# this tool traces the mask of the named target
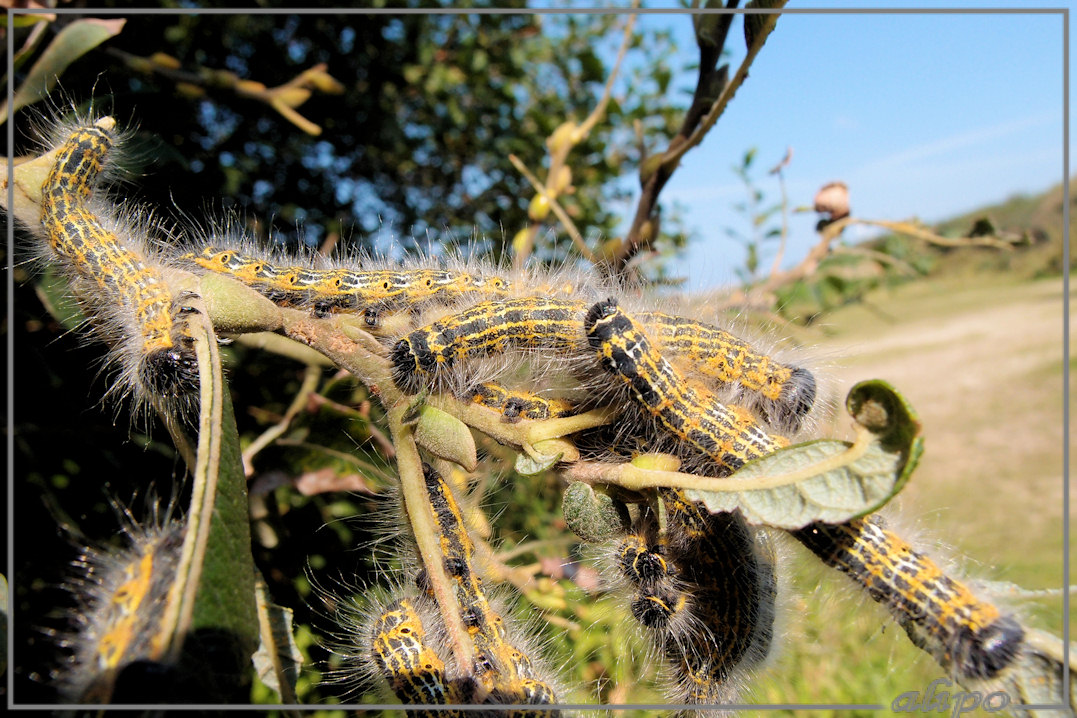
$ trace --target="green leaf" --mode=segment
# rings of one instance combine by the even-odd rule
[[[426,404],[421,407],[415,433],[415,440],[417,444],[436,456],[454,462],[469,471],[474,471],[477,465],[477,452],[473,435],[468,427],[457,418],[446,412]]]
[[[861,429],[857,444],[834,440],[811,441],[789,447],[748,463],[729,478],[735,482],[745,482],[745,490],[724,492],[692,490],[686,492],[689,497],[702,502],[713,512],[741,511],[749,523],[794,530],[814,522],[841,523],[877,510],[904,487],[922,452],[922,440],[919,436],[920,425],[914,412],[899,394],[885,382],[876,380],[858,383],[847,396],[847,409]]]
[[[624,503],[616,500],[606,493],[596,492],[592,486],[582,482],[571,482],[562,495],[562,512],[567,526],[577,536],[589,542],[600,542],[624,534],[630,526],[631,519]]]
[[[529,451],[517,455],[515,466],[516,472],[524,476],[536,475],[554,466],[566,456],[578,455],[573,444],[565,439],[554,438],[538,442],[530,447],[524,447]]]
[[[296,703],[295,687],[303,657],[295,641],[293,633],[293,611],[273,603],[263,580],[259,577],[256,583],[256,596],[260,629],[260,646],[252,658],[259,680],[278,694],[284,703]]]
[[[51,316],[55,319],[67,330],[72,331],[84,326],[86,319],[79,306],[70,296],[70,285],[57,271],[53,265],[48,265],[35,285],[35,292]]]
[[[762,45],[776,25],[780,13],[745,13],[744,18],[744,30],[746,49],[750,52],[756,44]],[[752,0],[745,6],[745,10],[758,9],[782,9],[788,0]]]
[[[225,702],[247,692],[250,680],[250,660],[258,644],[259,631],[255,600],[255,571],[252,557],[246,480],[241,464],[239,443],[231,397],[222,375],[216,339],[202,305],[199,324],[194,335],[199,367],[200,399],[198,451],[193,471],[194,481],[184,553],[176,578],[179,603],[175,610],[175,623],[168,627],[174,649],[180,646],[180,671],[191,678],[202,694],[198,698],[212,702]]]
[[[108,20],[89,18],[75,21],[63,28],[46,48],[36,62],[32,65],[24,82],[16,91],[12,103],[12,113],[47,96],[59,78],[70,64],[104,41],[120,33],[125,23],[125,19]],[[0,123],[5,122],[9,113],[5,102],[0,113]]]

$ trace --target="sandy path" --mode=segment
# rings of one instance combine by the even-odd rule
[[[872,299],[877,308],[894,319],[891,323],[860,307],[834,314],[827,328],[832,335],[817,346],[820,353],[836,358],[831,373],[839,398],[859,379],[884,378],[900,390],[918,411],[924,426],[926,454],[902,500],[903,511],[962,553],[992,567],[985,574],[1020,582],[1029,587],[1046,587],[1061,580],[1063,408],[1063,292],[1061,279],[1020,285],[906,286]]]

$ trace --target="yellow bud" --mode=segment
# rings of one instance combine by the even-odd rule
[[[550,151],[555,154],[562,151],[567,151],[574,143],[573,138],[577,131],[577,126],[574,121],[569,120],[559,126],[547,139],[546,143]]]
[[[551,193],[556,196],[561,194],[571,185],[572,177],[571,169],[567,166],[561,165],[550,179],[548,183],[548,188]]]
[[[654,224],[652,220],[647,220],[641,225],[639,234],[641,242],[648,243],[654,239]]]
[[[546,196],[542,194],[536,194],[529,204],[528,213],[529,218],[533,221],[539,222],[544,220],[550,212],[550,203]]]
[[[645,185],[660,167],[664,156],[660,154],[656,154],[648,157],[642,164],[639,172],[641,185]]]
[[[612,257],[621,249],[622,239],[614,237],[604,242],[601,246],[599,253],[601,257],[606,258]]]
[[[176,70],[180,69],[181,65],[180,61],[176,58],[165,53],[157,52],[150,56],[150,61],[159,67],[172,70]]]
[[[518,255],[526,249],[530,239],[530,228],[524,228],[517,232],[513,237],[511,245],[514,253]]]

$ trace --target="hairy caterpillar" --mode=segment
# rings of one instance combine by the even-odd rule
[[[675,490],[662,490],[661,497],[666,508],[667,526],[662,537],[648,539],[657,529],[652,515],[646,510],[617,547],[616,556],[621,575],[633,586],[631,613],[642,624],[667,663],[679,700],[694,704],[710,704],[734,701],[743,671],[763,661],[772,641],[776,593],[775,558],[768,544],[761,542],[738,514],[710,514]]]
[[[461,359],[502,353],[510,349],[541,349],[559,352],[566,358],[578,357],[584,350],[582,340],[592,323],[586,302],[541,296],[486,301],[411,332],[394,346],[392,357],[396,380],[399,386],[413,392],[441,377]],[[725,383],[734,382],[760,395],[766,403],[766,412],[782,425],[795,428],[814,403],[815,383],[810,372],[781,365],[751,350],[747,344],[715,327],[684,318],[652,313],[644,315],[674,353],[682,355],[692,367]],[[693,332],[700,338],[694,343],[686,337]]]
[[[209,246],[181,257],[203,269],[225,274],[247,284],[279,304],[311,308],[317,316],[337,311],[363,313],[371,330],[378,334],[385,314],[405,310],[410,312],[432,303],[448,307],[466,297],[491,301],[468,309],[415,331],[402,340],[409,343],[415,369],[400,355],[400,380],[413,389],[422,381],[415,372],[437,375],[439,369],[451,367],[460,357],[501,352],[509,347],[562,349],[576,344],[583,327],[572,315],[584,313],[587,305],[567,298],[550,303],[544,295],[568,297],[581,291],[574,282],[553,280],[537,283],[531,278],[512,279],[497,274],[451,269],[364,270],[339,267],[326,269],[284,265],[238,250]],[[779,363],[729,332],[703,322],[656,312],[648,312],[637,315],[661,349],[685,359],[693,369],[722,386],[738,386],[748,404],[758,409],[767,420],[786,431],[796,432],[814,404],[817,382],[808,370]],[[492,344],[481,337],[496,326],[505,331],[504,340]],[[529,293],[497,307],[495,300],[522,291]]]
[[[690,628],[674,641],[667,641],[664,652],[682,675],[681,687],[687,702],[700,704],[728,702],[736,698],[735,680],[744,670],[762,662],[768,653],[773,637],[777,590],[776,559],[772,548],[747,526],[739,513],[710,514],[700,505],[689,500],[679,491],[662,489],[661,494],[667,512],[669,555],[677,569],[680,586],[689,596]]]
[[[696,371],[715,380],[721,385],[738,385],[746,391],[737,397],[744,397],[745,402],[758,408],[771,424],[791,433],[798,431],[804,418],[813,408],[817,391],[815,377],[807,369],[785,365],[758,351],[731,333],[710,325],[683,317],[645,311],[636,315],[660,350],[687,359]]]
[[[397,342],[392,351],[394,379],[401,388],[415,393],[429,382],[444,374],[443,369],[451,368],[457,360],[502,353],[510,349],[542,349],[558,351],[570,356],[581,356],[585,347],[585,339],[580,331],[584,305],[575,301],[543,297],[524,297],[498,301],[483,302],[411,333]]]
[[[768,435],[747,409],[723,406],[706,388],[689,383],[652,345],[642,326],[611,299],[596,304],[589,310],[585,319],[587,336],[592,348],[596,350],[604,366],[627,384],[640,405],[658,421],[665,430],[709,459],[721,474],[728,474],[752,459],[769,453],[788,444],[784,437]]]
[[[487,382],[474,387],[467,396],[472,402],[501,412],[506,421],[513,422],[523,419],[536,420],[568,416],[575,412],[575,406],[572,402],[561,399],[548,399],[530,392],[509,390],[496,383]]]
[[[253,287],[275,302],[292,306],[309,307],[320,316],[335,311],[367,312],[374,318],[381,312],[404,308],[413,309],[428,301],[453,302],[467,295],[492,296],[507,294],[511,282],[501,277],[484,277],[472,273],[441,269],[385,270],[315,269],[300,267],[282,267],[239,251],[209,246],[197,253],[190,253],[181,257],[206,269],[231,276]]]
[[[1015,659],[1023,637],[1023,629],[1012,617],[1001,615],[996,607],[976,598],[964,585],[945,575],[937,565],[870,519],[858,519],[842,525],[814,525],[793,534],[828,564],[850,575],[873,599],[886,605],[914,642],[959,678],[991,678]],[[629,383],[637,400],[657,417],[667,431],[690,444],[725,471],[784,445],[778,438],[749,430],[745,439],[724,439],[744,448],[732,461],[726,459],[728,451],[722,444],[728,424],[718,422],[719,431],[706,418],[719,405],[693,390],[649,343],[640,325],[611,301],[597,304],[588,315],[589,336],[609,368]],[[707,561],[701,553],[691,565]]]
[[[94,125],[78,127],[64,141],[43,186],[41,222],[50,245],[58,261],[74,277],[76,294],[105,320],[104,330],[117,345],[124,366],[118,390],[133,389],[136,401],[182,402],[188,400],[198,384],[196,361],[184,316],[195,312],[182,297],[174,302],[165,278],[160,269],[147,263],[144,254],[119,238],[114,230],[105,227],[91,205],[96,186],[114,144],[110,117]]]
[[[464,702],[463,696],[456,695],[459,686],[447,684],[444,662],[428,644],[427,633],[411,599],[401,598],[387,605],[376,618],[371,630],[373,660],[377,669],[399,699],[406,704],[432,704],[443,705]]]
[[[160,700],[145,683],[148,676],[162,677],[160,623],[168,594],[173,582],[183,540],[185,525],[176,520],[140,525],[132,519],[124,531],[129,545],[122,548],[87,548],[74,563],[79,574],[68,581],[68,587],[81,604],[75,613],[75,631],[61,639],[61,645],[72,651],[70,663],[58,676],[63,695],[77,702],[108,703],[116,699],[150,701]]]
[[[556,703],[556,694],[550,684],[542,679],[529,656],[508,640],[505,621],[491,606],[482,588],[482,580],[474,571],[474,546],[468,534],[458,505],[449,486],[433,468],[424,463],[423,468],[424,478],[441,541],[445,571],[453,579],[463,622],[474,644],[475,652],[474,664],[467,673],[483,687],[493,703],[540,704]]]
[[[963,584],[947,576],[937,564],[871,518],[864,518],[840,525],[815,524],[794,533],[795,537],[829,565],[846,574],[891,612],[916,646],[924,650],[959,680],[993,678],[1016,659],[1024,638],[1024,630],[1012,616],[1002,614],[995,606],[979,599]]]

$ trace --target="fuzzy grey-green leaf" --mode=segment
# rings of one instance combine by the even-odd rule
[[[833,440],[812,441],[789,447],[748,463],[730,478],[746,482],[746,490],[724,492],[688,490],[688,497],[702,502],[713,512],[741,511],[749,523],[793,530],[815,522],[840,523],[877,510],[903,487],[922,450],[918,421],[914,412],[897,392],[885,382],[870,381],[858,384],[850,391],[846,406],[859,424],[875,436],[861,452],[850,452],[848,460],[841,458],[853,445],[848,442]],[[810,473],[787,483],[774,483],[784,475],[800,475]],[[818,466],[820,470],[812,475],[811,468]],[[750,486],[754,479],[763,486]]]

